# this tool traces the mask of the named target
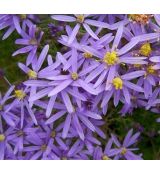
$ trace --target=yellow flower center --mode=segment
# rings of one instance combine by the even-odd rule
[[[0,112],[3,108],[2,105],[0,105]]]
[[[92,58],[93,55],[91,53],[87,52],[85,52],[84,54],[83,52],[83,57],[86,58]]]
[[[29,70],[27,74],[29,77],[29,78],[34,79],[38,78],[37,77],[37,73],[35,71]]]
[[[4,141],[5,139],[5,135],[4,134],[0,134],[0,142]]]
[[[47,145],[45,144],[41,146],[41,150],[44,151],[47,149]]]
[[[34,39],[30,39],[29,44],[34,45],[38,45],[38,41],[37,40],[33,38]]]
[[[115,87],[116,90],[121,89],[122,89],[123,85],[123,82],[121,78],[117,77],[115,78],[114,78],[112,82],[114,87]]]
[[[51,132],[51,137],[54,138],[55,138],[56,134],[56,132],[54,131]]]
[[[121,154],[124,155],[126,154],[127,150],[126,148],[122,148]]]
[[[27,15],[25,14],[21,14],[19,15],[21,19],[26,19],[27,17]]]
[[[73,80],[77,80],[78,78],[78,74],[75,72],[74,71],[71,75],[71,76]]]
[[[117,63],[119,59],[116,52],[114,51],[112,52],[107,52],[104,57],[103,59],[106,64],[110,66],[116,64]]]
[[[24,91],[22,90],[15,90],[15,94],[16,98],[18,98],[20,100],[24,99],[24,98],[26,95]]]
[[[151,43],[146,43],[142,45],[139,52],[141,55],[146,56],[148,57],[151,53],[152,51],[150,44]]]
[[[151,17],[151,15],[147,14],[130,14],[129,17],[131,20],[137,22],[141,24],[147,24],[149,20]]]
[[[84,17],[85,19],[84,15],[77,15],[77,22],[82,23],[84,22]]]
[[[103,157],[102,155],[102,160],[111,160],[108,156],[104,155]]]
[[[153,66],[148,66],[147,69],[147,73],[150,74],[154,74],[155,73],[155,69],[154,71]]]
[[[67,160],[67,157],[62,157],[61,160]]]
[[[141,64],[134,64],[135,69],[136,68],[140,68],[141,66]]]

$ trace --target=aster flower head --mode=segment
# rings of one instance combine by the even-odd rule
[[[25,30],[22,30],[21,33],[22,39],[17,39],[15,42],[15,44],[22,45],[26,46],[16,51],[11,55],[14,56],[15,56],[19,54],[29,53],[26,61],[27,65],[29,65],[33,60],[35,56],[41,40],[43,35],[43,32],[42,31],[38,31],[38,27],[37,29],[36,25],[31,24],[27,25],[26,24]],[[28,32],[27,30],[28,28]]]
[[[3,39],[4,40],[10,36],[13,32],[14,31],[16,30],[20,35],[22,31],[22,29],[24,27],[21,27],[25,24],[33,25],[34,24],[30,21],[38,22],[39,21],[37,17],[38,16],[32,15],[24,15],[26,14],[20,15],[11,15],[3,14],[5,15],[0,15],[0,30],[8,28],[7,29],[7,30],[3,36],[2,40]],[[21,24],[22,21],[22,25]]]
[[[124,139],[123,143],[121,144],[118,140],[116,136],[112,134],[112,138],[113,142],[118,148],[114,148],[115,154],[114,152],[115,156],[115,159],[119,159],[124,158],[128,160],[138,160],[136,159],[140,160],[142,159],[141,156],[142,155],[137,155],[132,152],[138,150],[138,148],[131,148],[130,146],[134,144],[137,140],[140,134],[139,132],[133,135],[132,136],[133,132],[133,129],[131,129],[127,134]]]
[[[102,23],[104,22],[96,21],[91,19],[87,19],[93,16],[91,15],[92,16],[88,15],[79,14],[74,16],[58,15],[52,15],[52,18],[56,20],[67,22],[75,22],[77,23],[73,30],[71,35],[68,41],[68,44],[71,44],[75,38],[81,26],[82,25],[89,35],[90,35],[95,39],[97,40],[98,38],[97,36],[90,27],[90,25],[93,26],[105,28],[109,28],[109,25],[106,23]]]
[[[89,118],[97,120],[101,120],[102,118],[100,115],[95,113],[91,111],[84,110],[83,108],[79,108],[78,106],[74,106],[73,108],[73,105],[69,100],[67,96],[66,100],[68,103],[66,107],[64,105],[60,104],[55,105],[54,108],[61,109],[61,110],[50,117],[46,122],[46,124],[50,124],[55,122],[57,120],[63,117],[65,117],[65,121],[62,133],[62,137],[65,138],[66,138],[71,127],[72,126],[73,126],[81,139],[84,140],[85,138],[83,129],[83,125],[89,129],[94,132],[97,130],[93,123],[89,120],[91,119]]]
[[[144,75],[145,72],[143,71],[134,71],[136,72],[131,72],[123,75],[121,76],[116,76],[112,78],[108,84],[106,84],[105,89],[106,90],[105,95],[102,101],[101,107],[105,106],[108,102],[114,93],[114,105],[117,106],[119,102],[119,101],[122,97],[122,93],[125,100],[125,103],[130,104],[131,102],[131,96],[130,91],[133,90],[139,92],[144,92],[143,88],[129,81],[130,80],[134,79],[143,75]]]
[[[11,113],[13,112],[6,112],[8,108],[7,101],[12,98],[12,93],[15,87],[13,86],[11,86],[3,97],[2,96],[0,92],[0,118],[1,122],[0,127],[1,132],[3,127],[2,124],[2,119],[6,121],[5,122],[9,125],[13,127],[15,126],[15,122],[17,117],[16,118],[14,114]]]

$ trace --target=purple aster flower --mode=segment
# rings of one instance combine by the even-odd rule
[[[11,94],[15,87],[13,86],[11,86],[4,96],[3,98],[0,92],[0,126],[1,130],[3,126],[2,125],[2,119],[9,125],[13,127],[15,126],[15,122],[17,119],[17,117],[13,114],[11,113],[13,112],[6,112],[7,108],[8,108],[7,101],[12,98]]]
[[[86,69],[82,70],[81,68],[83,68],[82,66],[83,62],[82,61],[78,63],[77,59],[77,51],[76,53],[74,49],[71,56],[68,62],[62,54],[58,53],[56,62],[43,69],[41,72],[43,75],[45,79],[49,80],[51,81],[37,80],[29,80],[23,83],[27,86],[36,87],[44,87],[43,89],[38,92],[29,99],[29,101],[34,101],[46,96],[47,95],[52,98],[50,98],[48,109],[52,109],[55,101],[58,95],[61,95],[64,102],[64,103],[69,111],[69,112],[73,112],[73,109],[69,109],[68,106],[69,95],[68,94],[72,95],[73,97],[83,101],[87,101],[86,100],[85,96],[80,93],[80,89],[94,95],[98,94],[94,88],[91,86],[94,86],[90,83],[87,84],[83,79],[84,76],[96,67],[96,65],[91,65]],[[61,65],[66,66],[61,69],[60,70]],[[47,112],[47,116],[49,116],[51,112]]]
[[[79,140],[77,140],[74,142],[70,140],[65,141],[68,142],[68,148],[69,149],[65,150],[60,149],[58,152],[57,150],[57,158],[55,159],[66,160],[88,160],[89,158],[89,153],[86,151],[84,146],[86,146]]]
[[[27,138],[29,138],[33,135],[32,134],[34,135],[35,133],[38,129],[39,128],[34,127],[34,123],[29,121],[25,120],[25,124],[24,124],[22,129],[21,125],[20,120],[19,121],[16,125],[15,127],[10,127],[10,129],[8,129],[8,136],[7,138],[9,142],[10,140],[10,145],[12,145],[14,149],[13,151],[15,155],[20,152],[23,152],[24,147],[28,142]],[[27,116],[26,117],[27,119]]]
[[[148,103],[146,106],[146,109],[150,109],[151,107],[151,111],[152,111],[159,114],[160,112],[160,88],[158,87],[156,88],[155,89],[153,92],[151,97],[149,98]]]
[[[13,101],[8,105],[6,111],[5,109],[5,114],[6,114],[12,110],[18,108],[20,108],[20,112],[21,116],[20,114],[21,124],[21,129],[23,126],[24,121],[25,113],[26,108],[28,112],[34,123],[37,124],[37,121],[33,112],[30,106],[29,107],[28,97],[29,89],[23,86],[19,86],[18,88],[12,88],[12,93],[14,89],[14,94],[11,99],[13,99]]]
[[[15,42],[15,44],[23,45],[26,46],[22,48],[20,49],[19,49],[12,54],[12,56],[15,56],[19,54],[25,53],[29,53],[27,58],[26,60],[26,64],[29,65],[33,60],[35,56],[41,40],[43,35],[43,32],[42,31],[38,31],[37,27],[35,26],[37,25],[29,24],[31,25],[25,27],[28,27],[28,34],[27,31],[23,30],[21,30],[21,34],[20,34],[22,37],[22,39],[17,39]]]
[[[114,105],[117,106],[119,102],[122,97],[123,96],[125,100],[125,103],[130,104],[131,102],[131,97],[130,90],[133,90],[139,92],[144,92],[143,88],[129,81],[141,76],[144,75],[145,72],[143,71],[136,71],[134,72],[130,72],[120,76],[118,74],[117,76],[112,78],[108,84],[106,84],[106,86],[104,96],[101,105],[101,107],[104,107],[108,102],[112,96],[113,94],[114,96]]]
[[[144,77],[140,77],[137,84],[143,87],[144,89],[145,98],[148,99],[150,95],[151,96],[152,95],[154,86],[157,84],[158,84],[159,79],[158,76],[158,71],[154,69],[154,65],[150,63],[146,66],[142,66],[141,70],[142,68],[145,72]]]
[[[9,128],[5,130],[1,127],[0,130],[0,160],[3,160],[8,158],[8,156],[10,160],[14,155],[13,150],[8,140],[8,137],[10,128]]]
[[[113,142],[112,139],[109,139],[109,140],[106,145],[104,151],[103,151],[101,147],[98,147],[100,146],[95,147],[93,155],[93,159],[96,160],[111,160],[111,158],[114,154],[114,151],[112,151],[112,146]]]
[[[9,37],[13,32],[15,30],[20,34],[22,29],[21,24],[20,24],[22,20],[22,27],[23,25],[23,24],[27,23],[28,24],[32,24],[31,20],[38,21],[38,18],[34,15],[24,15],[26,14],[18,15],[11,15],[3,14],[5,15],[0,15],[0,30],[7,28],[7,30],[3,36],[2,40],[3,38],[3,40]]]
[[[141,64],[139,65],[147,64],[147,61],[145,61],[146,57],[134,57],[130,54],[126,53],[129,51],[138,43],[138,40],[135,40],[134,38],[128,43],[121,48],[117,50],[115,50],[118,46],[120,44],[120,40],[122,36],[123,32],[123,27],[122,23],[118,30],[114,40],[113,41],[113,44],[111,48],[109,48],[110,43],[112,40],[109,39],[110,38],[113,36],[107,36],[104,41],[102,38],[102,43],[104,44],[105,48],[106,49],[101,49],[99,50],[92,48],[88,46],[84,46],[84,48],[86,51],[86,52],[90,53],[96,57],[97,57],[96,62],[100,63],[99,64],[86,78],[85,81],[89,83],[90,81],[91,83],[93,79],[95,81],[93,87],[95,87],[95,88],[102,84],[104,82],[108,83],[112,77],[114,77],[117,72],[119,72],[119,68],[121,64]],[[105,47],[105,41],[108,40],[109,40],[109,42]],[[101,42],[101,38],[98,42],[96,43]],[[107,86],[106,89],[107,91]]]
[[[67,137],[69,131],[71,126],[73,126],[81,139],[84,140],[85,138],[84,133],[82,127],[82,125],[84,125],[91,130],[91,131],[96,132],[96,129],[92,122],[91,122],[89,118],[96,119],[94,120],[99,120],[103,118],[98,114],[95,113],[91,111],[84,110],[83,108],[79,108],[78,106],[74,106],[74,108],[72,104],[69,100],[67,106],[68,110],[63,104],[58,104],[54,106],[54,109],[62,109],[56,113],[49,118],[46,122],[46,124],[50,124],[55,122],[57,120],[63,117],[65,117],[65,122],[62,133],[62,137],[65,138]],[[65,99],[68,100],[68,97]],[[68,112],[69,111],[71,112]]]
[[[97,40],[98,38],[97,36],[90,27],[90,25],[93,26],[105,28],[109,28],[109,25],[107,23],[103,23],[103,22],[90,19],[87,19],[93,16],[91,15],[92,16],[88,15],[83,15],[79,14],[79,15],[72,16],[62,15],[53,15],[51,16],[53,20],[54,19],[59,21],[70,22],[75,22],[77,23],[72,32],[68,41],[68,44],[71,44],[75,38],[81,26],[82,25],[89,35],[93,37],[93,38]]]
[[[114,148],[114,151],[115,159],[120,159],[135,160],[139,160],[143,159],[140,157],[143,155],[137,155],[134,153],[132,152],[138,150],[138,148],[131,148],[130,146],[136,143],[138,138],[140,134],[138,131],[136,134],[132,135],[133,133],[133,129],[131,129],[127,134],[124,139],[123,143],[121,144],[118,140],[116,136],[112,134],[112,138],[113,142],[118,148]]]
[[[36,133],[33,137],[33,134],[31,138],[29,138],[30,145],[26,146],[24,149],[25,152],[29,152],[30,154],[30,158],[28,158],[32,160],[41,159],[48,159],[48,155],[52,156],[52,153],[54,149],[54,146],[52,142],[50,141],[52,140],[48,141],[48,140],[44,138],[45,139],[40,138],[40,135],[39,137]]]

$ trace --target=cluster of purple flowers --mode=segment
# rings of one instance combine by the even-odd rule
[[[0,15],[0,30],[4,30],[3,40],[10,36],[11,33],[16,30],[20,37],[14,42],[21,47],[11,55],[13,56],[25,54],[26,58],[25,63],[17,63],[27,79],[19,85],[10,85],[9,89],[5,94],[0,96],[0,159],[63,159],[101,159],[105,160],[116,159],[142,159],[142,155],[137,152],[138,148],[134,148],[140,134],[139,132],[133,134],[133,129],[129,130],[122,142],[118,140],[117,136],[112,133],[109,139],[103,131],[101,126],[105,125],[104,119],[108,109],[108,105],[113,103],[113,109],[119,104],[123,105],[120,111],[122,116],[132,112],[136,108],[144,108],[152,111],[156,113],[160,113],[160,53],[159,49],[160,43],[160,15],[147,15],[143,14],[121,15],[50,15],[54,23],[46,26],[50,32],[50,36],[53,40],[56,39],[63,49],[54,56],[49,53],[54,49],[48,43],[43,44],[42,40],[45,33],[38,26],[41,21],[37,15],[21,15]],[[102,138],[106,144],[105,149],[101,143]]]

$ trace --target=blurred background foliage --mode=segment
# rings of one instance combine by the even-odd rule
[[[121,107],[121,103],[117,108],[114,108],[112,104],[106,116],[103,117],[105,121],[105,125],[102,127],[105,133],[109,138],[110,133],[114,133],[118,136],[121,141],[124,137],[129,129],[133,128],[135,132],[140,130],[141,134],[137,147],[139,147],[144,159],[160,159],[160,124],[155,121],[159,117],[159,115],[143,109],[138,109],[134,110],[133,114],[123,117],[118,113]],[[13,52],[18,49],[18,46],[14,44],[15,40],[20,37],[14,32],[9,38],[4,41],[0,41],[0,69],[3,70],[4,74],[11,83],[16,85],[26,78],[22,71],[18,68],[17,63],[20,62],[24,62],[25,56],[23,55],[12,57]],[[47,38],[46,35],[48,35],[49,30],[46,30],[43,39],[44,44],[50,43],[50,53],[55,57],[57,50],[62,50],[61,45],[57,43],[54,37]],[[8,85],[4,80],[2,76],[0,76],[0,90],[2,93],[6,91],[8,87]],[[39,28],[44,28],[43,18]],[[0,38],[2,38],[3,32],[0,32]],[[102,140],[104,147],[105,143],[105,140]],[[47,23],[51,23],[48,20]]]

